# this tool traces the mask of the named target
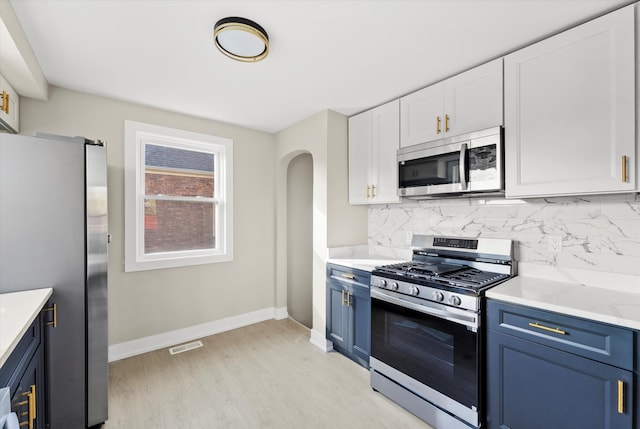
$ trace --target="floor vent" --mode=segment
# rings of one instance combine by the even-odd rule
[[[173,355],[184,352],[204,346],[202,345],[204,344],[200,341],[196,341],[192,342],[177,346],[169,348],[169,351],[171,355]]]

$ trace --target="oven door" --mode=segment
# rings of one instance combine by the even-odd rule
[[[419,299],[372,287],[371,294],[371,368],[439,407],[478,427],[479,361],[478,314],[427,301],[426,305]]]

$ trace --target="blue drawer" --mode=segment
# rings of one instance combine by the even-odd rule
[[[632,330],[584,319],[529,307],[488,300],[487,305],[487,315],[488,329],[524,339],[628,370],[634,370],[634,334]]]

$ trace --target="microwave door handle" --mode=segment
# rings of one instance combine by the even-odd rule
[[[466,157],[467,149],[467,144],[463,143],[460,148],[459,171],[460,183],[462,191],[467,191],[467,179],[466,175],[467,169],[466,163],[467,155]]]

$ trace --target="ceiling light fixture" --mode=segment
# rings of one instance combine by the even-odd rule
[[[220,20],[215,24],[214,31],[214,38],[217,48],[225,55],[233,59],[244,62],[256,62],[265,58],[269,51],[269,38],[265,30],[258,24],[248,19],[237,17],[228,17]]]

